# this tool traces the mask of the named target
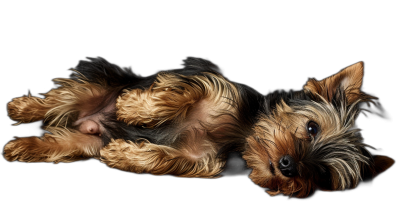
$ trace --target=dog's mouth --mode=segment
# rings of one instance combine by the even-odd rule
[[[275,167],[274,167],[272,162],[271,161],[270,159],[269,161],[269,169],[271,173],[271,174],[275,176]]]

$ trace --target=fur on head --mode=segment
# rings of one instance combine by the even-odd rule
[[[359,62],[342,70],[336,74],[320,81],[311,78],[301,91],[275,92],[265,96],[265,112],[260,114],[258,121],[253,129],[253,134],[247,138],[247,147],[243,155],[249,167],[253,169],[250,177],[254,182],[262,187],[269,188],[268,193],[274,195],[281,193],[292,196],[301,197],[307,197],[318,188],[326,190],[343,190],[347,188],[354,188],[361,180],[373,177],[389,168],[395,162],[391,158],[383,156],[373,156],[365,148],[369,145],[364,144],[359,130],[354,127],[355,121],[361,110],[360,105],[364,103],[373,103],[376,98],[361,91],[363,75],[363,62]]]

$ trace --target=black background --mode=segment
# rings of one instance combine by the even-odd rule
[[[200,13],[177,15],[171,21],[168,13],[154,20],[152,11],[146,16],[134,17],[130,14],[117,22],[112,22],[105,10],[93,17],[80,18],[84,12],[79,11],[65,16],[63,20],[55,19],[56,11],[49,15],[19,14],[21,21],[5,27],[2,56],[1,95],[2,146],[15,137],[41,135],[40,123],[15,126],[7,115],[6,104],[14,98],[29,94],[37,96],[54,88],[52,79],[71,75],[69,69],[74,68],[80,60],[90,57],[101,57],[122,67],[131,67],[134,72],[140,75],[148,75],[181,67],[184,59],[191,57],[199,57],[209,60],[218,66],[229,80],[246,84],[265,94],[278,90],[300,90],[309,78],[323,79],[356,62],[365,61],[365,72],[363,90],[367,93],[378,97],[384,109],[381,116],[371,113],[359,117],[358,124],[363,130],[364,140],[382,154],[399,160],[397,107],[398,47],[390,27],[364,21],[362,17],[347,27],[331,22],[319,26],[315,17],[300,22],[296,18],[287,23],[282,23],[279,18],[269,17],[262,13],[255,13],[251,18],[238,15],[232,19],[205,11]],[[373,181],[364,182],[353,191],[326,193],[316,192],[306,199],[296,199],[279,196],[271,197],[245,177],[231,177],[214,180],[186,179],[133,174],[111,169],[97,161],[78,162],[69,164],[45,164],[9,163],[0,157],[1,184],[3,213],[16,217],[43,220],[51,214],[64,219],[80,216],[91,219],[126,216],[133,222],[143,216],[149,221],[159,220],[192,221],[201,218],[211,220],[235,220],[239,217],[267,222],[271,220],[285,223],[287,219],[324,222],[328,221],[367,220],[377,218],[383,222],[394,217],[399,209],[398,203],[399,199],[397,181],[399,173],[398,163]],[[191,219],[182,219],[188,215]]]

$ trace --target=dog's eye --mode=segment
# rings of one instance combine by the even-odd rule
[[[309,135],[315,137],[318,133],[319,132],[319,128],[318,124],[312,121],[310,121],[307,125],[307,131]]]

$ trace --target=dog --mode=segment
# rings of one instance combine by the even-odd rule
[[[230,81],[223,76],[216,65],[204,59],[190,57],[185,60],[183,69],[162,71],[147,77],[142,77],[125,68],[121,68],[101,58],[90,58],[86,61],[81,61],[73,70],[70,79],[53,79],[59,87],[51,90],[41,98],[29,95],[14,99],[7,105],[9,117],[20,124],[43,120],[43,128],[48,132],[42,137],[17,138],[7,143],[4,149],[4,156],[8,161],[41,162],[68,162],[95,157],[111,167],[127,171],[160,175],[168,174],[185,177],[217,177],[224,169],[228,154],[235,151],[240,152],[251,170],[250,178],[257,184],[268,189],[268,194],[275,195],[281,193],[291,196],[308,197],[315,189],[338,190],[355,187],[361,179],[375,176],[390,167],[394,162],[391,158],[383,156],[372,156],[366,149],[359,131],[353,128],[355,120],[361,110],[360,105],[378,99],[361,91],[363,63],[357,63],[322,81],[309,80],[301,91],[277,91],[265,96],[248,86]]]

